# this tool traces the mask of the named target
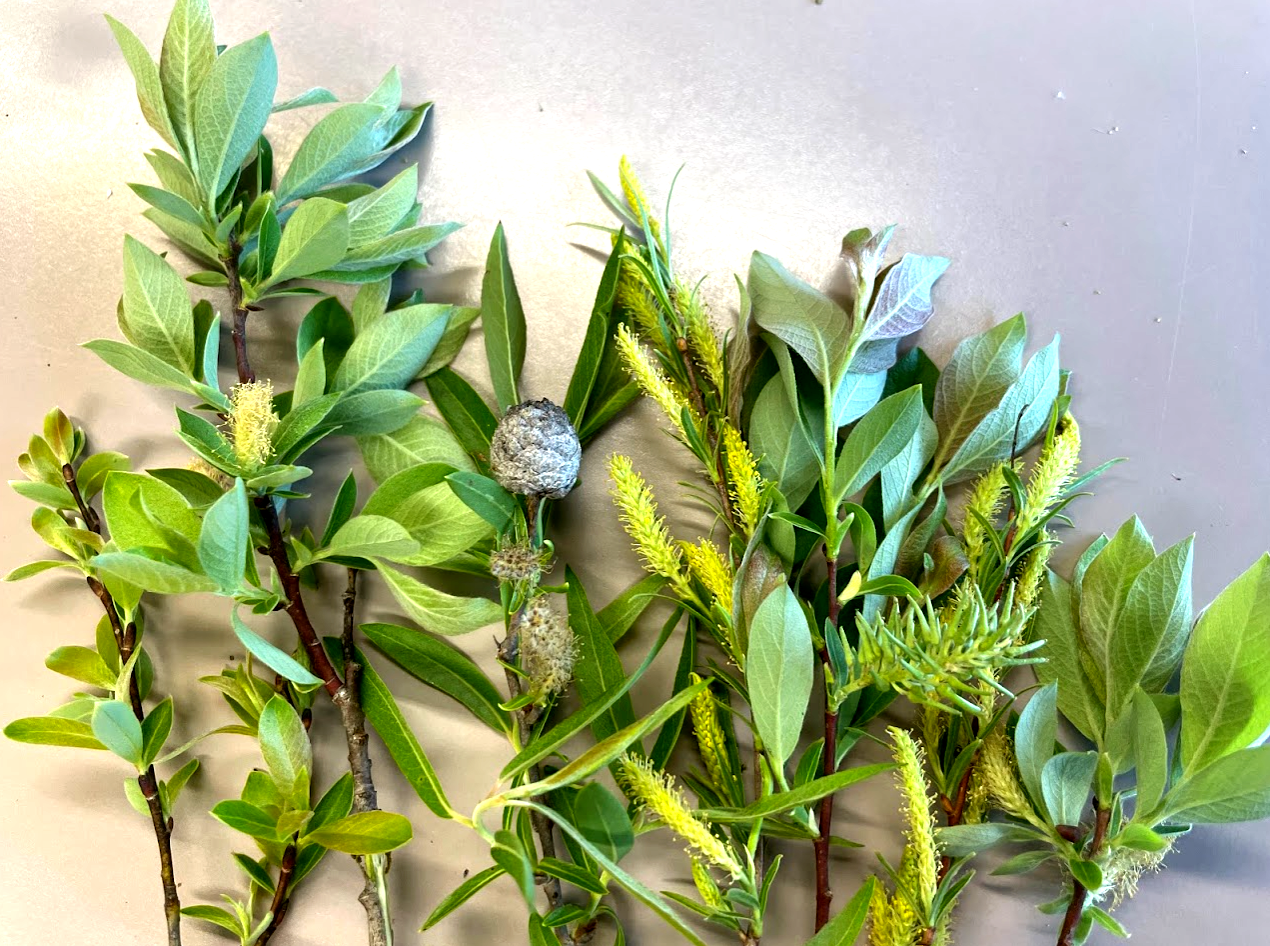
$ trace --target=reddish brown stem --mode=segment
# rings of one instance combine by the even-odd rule
[[[829,858],[834,796],[831,792],[822,799],[819,808],[819,835],[814,842],[816,881],[816,913],[815,928],[817,932],[828,923],[833,895],[829,875]],[[829,694],[825,692],[826,706],[824,716],[824,743],[822,759],[822,775],[827,776],[833,775],[837,768],[837,756],[836,752],[838,713],[830,708]],[[826,545],[824,551],[827,568],[827,584],[829,624],[836,628],[840,611],[837,590],[837,572],[836,557]],[[822,656],[822,661],[827,664],[828,656],[827,650]]]
[[[248,355],[246,325],[250,310],[244,303],[242,282],[238,270],[238,256],[241,249],[236,239],[231,237],[229,244],[229,253],[222,261],[226,271],[233,319],[231,334],[234,346],[237,373],[240,384],[255,381],[255,375],[251,367]]]
[[[1057,942],[1057,946],[1073,946],[1075,932],[1085,908],[1089,890],[1073,877],[1073,889],[1071,901],[1066,912]],[[1085,856],[1091,858],[1100,853],[1110,821],[1111,810],[1095,803],[1096,818],[1093,834]]]
[[[256,946],[264,946],[278,930],[284,920],[290,904],[290,889],[295,871],[297,848],[293,838],[284,851],[273,898],[270,906],[271,920],[256,942]]]
[[[164,814],[157,775],[152,764],[136,778],[150,815],[159,853],[161,882],[164,896],[164,909],[168,946],[181,946],[180,906],[171,847],[173,820]],[[118,610],[111,594],[99,580],[89,576],[88,584],[103,606],[115,640],[121,665],[126,664],[135,650],[137,629],[135,623],[122,624]],[[70,464],[64,464],[62,470],[64,480],[76,503],[86,527],[95,534],[102,535],[101,523],[97,513],[85,500],[78,486],[75,471]],[[144,721],[145,715],[136,673],[131,673],[129,683],[129,702],[138,722]]]

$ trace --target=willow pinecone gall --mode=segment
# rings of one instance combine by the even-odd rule
[[[565,412],[549,399],[524,402],[509,409],[499,423],[492,438],[490,460],[493,474],[500,484],[512,493],[555,499],[562,498],[570,492],[577,478],[581,459],[581,447],[578,437]]]

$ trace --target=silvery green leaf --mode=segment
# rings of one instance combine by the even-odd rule
[[[957,347],[936,386],[933,415],[940,434],[940,450],[936,462],[937,468],[957,450],[985,416],[1000,403],[1002,397],[1018,376],[1026,334],[1026,324],[1021,313],[982,333],[963,340]]]
[[[131,183],[127,186],[148,204],[171,216],[195,227],[202,227],[204,223],[202,216],[198,209],[181,196],[161,188],[139,183]]]
[[[376,123],[384,116],[384,109],[374,104],[352,103],[343,105],[323,117],[310,131],[302,142],[277,188],[278,204],[284,205],[295,199],[310,196],[322,188],[352,174],[358,162],[377,149]]]
[[[1182,823],[1231,823],[1258,820],[1270,817],[1270,744],[1238,750],[1222,757],[1193,775],[1189,774],[1167,797],[1168,820]]]
[[[748,282],[753,318],[761,327],[779,338],[800,355],[823,386],[828,388],[836,385],[842,373],[850,335],[850,317],[827,296],[795,277],[772,257],[757,252],[752,255]]]
[[[274,696],[266,704],[261,713],[258,732],[261,751],[273,781],[282,795],[291,798],[296,804],[307,807],[309,779],[312,768],[312,751],[307,733],[296,710],[281,696]]]
[[[950,261],[946,258],[923,256],[909,253],[904,255],[899,262],[886,273],[873,301],[864,329],[865,337],[873,339],[904,337],[920,330],[933,315],[931,292],[934,282],[947,270]]]
[[[418,551],[418,544],[401,524],[387,517],[362,514],[349,521],[337,531],[327,546],[319,550],[317,558],[341,557],[365,558],[380,557],[396,562],[409,557]]]
[[[110,575],[148,591],[163,594],[179,594],[217,590],[216,581],[178,565],[129,552],[107,552],[95,557],[93,561],[94,570],[100,575]]]
[[[93,734],[105,747],[126,761],[138,766],[142,764],[144,739],[141,726],[129,705],[117,700],[104,700],[95,705],[91,723]]]
[[[209,269],[219,266],[218,252],[216,247],[202,229],[151,206],[141,213],[156,226],[174,243],[193,259]]]
[[[169,145],[176,146],[176,135],[171,123],[165,103],[158,66],[137,37],[125,25],[106,14],[107,20],[116,41],[133,75],[142,112],[148,123]]]
[[[1016,757],[1021,778],[1029,794],[1034,801],[1042,800],[1043,771],[1045,766],[1053,756],[1057,727],[1056,703],[1059,686],[1051,682],[1034,693],[1020,715],[1014,738]]]
[[[787,585],[782,584],[764,599],[750,625],[746,670],[755,722],[765,748],[777,764],[783,764],[794,751],[806,712],[813,682],[814,660],[812,641],[807,619],[797,598]]]
[[[282,231],[280,241],[271,268],[271,275],[261,286],[268,286],[328,269],[343,259],[348,249],[349,235],[348,213],[344,205],[322,198],[312,198],[301,203],[291,215]]]
[[[233,593],[242,581],[248,549],[249,531],[249,516],[247,498],[242,479],[236,478],[233,487],[217,500],[205,513],[197,544],[198,557],[205,573],[217,582],[222,593]]]
[[[1043,800],[1054,825],[1079,825],[1088,802],[1093,778],[1098,765],[1098,752],[1064,752],[1052,757],[1044,764],[1041,774],[1041,784]]]
[[[323,682],[291,656],[250,630],[238,615],[236,607],[231,613],[231,621],[236,637],[253,656],[278,675],[302,687],[317,687]]]
[[[1059,391],[1058,336],[1050,344],[1036,353],[1023,371],[1001,398],[999,404],[985,415],[961,444],[941,472],[946,482],[953,482],[979,473],[1027,448],[1044,429]]]
[[[324,87],[313,87],[291,98],[273,105],[272,112],[276,113],[321,104],[335,104],[338,100],[334,93]]]
[[[889,529],[899,517],[905,513],[913,499],[913,488],[922,472],[933,456],[937,447],[938,433],[934,422],[923,410],[919,419],[916,433],[892,460],[881,468],[881,488],[884,524]]]
[[[195,101],[200,87],[210,72],[216,59],[216,49],[211,12],[207,0],[177,0],[173,8],[162,45],[159,66],[159,75],[167,110],[183,151],[187,156],[194,154]]]
[[[1133,517],[1122,525],[1110,542],[1092,558],[1082,576],[1079,602],[1081,657],[1085,671],[1099,700],[1107,701],[1110,688],[1110,681],[1116,670],[1112,660],[1112,643],[1123,609],[1136,578],[1156,557],[1152,541],[1139,519]]]
[[[1270,687],[1265,686],[1270,674],[1270,553],[1266,553],[1222,591],[1199,619],[1183,658],[1181,685],[1182,722],[1180,748],[1184,772],[1190,777],[1228,753],[1249,746],[1270,727]]]
[[[376,88],[365,99],[366,103],[379,106],[385,113],[381,121],[385,121],[396,112],[400,105],[402,94],[402,87],[399,73],[397,67],[393,66],[388,71]]]
[[[456,469],[474,469],[471,459],[444,424],[424,415],[416,415],[410,422],[392,433],[358,438],[359,447],[368,470],[375,481],[382,483],[390,477],[419,464],[430,463],[444,463]]]
[[[381,574],[394,597],[409,617],[426,630],[445,636],[462,635],[502,620],[502,607],[487,598],[469,598],[452,595],[433,588],[407,574],[377,562]]]
[[[839,427],[843,427],[861,418],[878,403],[886,384],[886,373],[882,369],[868,373],[860,373],[856,371],[849,371],[843,376],[834,393],[833,411],[835,424]]]
[[[1057,683],[1057,704],[1064,717],[1089,739],[1096,741],[1101,738],[1105,724],[1105,708],[1092,687],[1086,673],[1081,655],[1082,647],[1072,608],[1073,586],[1053,572],[1047,572],[1046,578],[1042,581],[1036,614],[1029,633],[1033,640],[1043,640],[1046,644],[1037,652],[1046,659],[1034,667],[1041,684]]]
[[[192,309],[182,279],[167,261],[130,236],[126,236],[124,244],[124,287],[120,326],[130,342],[189,376],[194,370],[194,327]]]
[[[349,242],[351,247],[359,247],[388,235],[399,225],[416,201],[418,194],[418,165],[411,165],[383,186],[364,196],[355,199],[347,204],[349,223]]]
[[[422,304],[397,311],[375,322],[355,338],[332,381],[331,387],[348,395],[367,390],[387,388],[403,388],[412,381],[432,353],[444,333],[452,307],[445,305]]]
[[[873,281],[880,268],[890,242],[896,229],[896,225],[888,225],[875,233],[866,228],[861,228],[851,231],[843,238],[841,256],[854,283]]]
[[[323,427],[336,428],[341,435],[359,437],[388,434],[398,430],[411,421],[418,413],[425,401],[408,391],[393,389],[367,391],[341,396],[323,422]]]
[[[401,229],[382,237],[352,248],[338,263],[333,265],[328,272],[340,274],[375,273],[411,261],[423,261],[425,253],[463,225],[454,222]]]
[[[456,306],[450,316],[446,329],[432,354],[417,375],[417,379],[423,379],[446,367],[454,360],[468,336],[472,325],[480,315],[480,309],[474,307]]]
[[[1128,704],[1139,685],[1149,693],[1162,691],[1176,671],[1189,637],[1192,621],[1191,577],[1193,553],[1193,537],[1188,537],[1149,562],[1136,576],[1120,609],[1109,647],[1108,708],[1114,715]]]
[[[805,500],[819,480],[820,464],[795,408],[790,404],[787,388],[780,377],[772,377],[763,388],[755,402],[750,418],[749,441],[753,452],[760,458],[759,464],[762,474],[775,483],[783,496],[796,508]]]
[[[198,179],[208,204],[212,204],[238,171],[263,131],[270,112],[277,79],[276,58],[268,34],[263,34],[243,43],[229,48],[217,57],[199,90],[194,111],[194,136],[198,162]]]
[[[834,490],[839,501],[859,491],[906,447],[918,434],[925,411],[919,386],[914,386],[880,402],[853,427],[835,463],[834,478]]]

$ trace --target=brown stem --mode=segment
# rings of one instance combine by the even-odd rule
[[[161,882],[164,896],[164,912],[169,946],[181,946],[180,906],[171,847],[173,820],[164,814],[157,775],[152,765],[137,776],[137,783],[149,811],[159,853]],[[132,621],[123,627],[113,596],[99,580],[90,576],[87,583],[104,607],[117,646],[121,665],[126,664],[136,647],[136,625]],[[63,464],[62,471],[64,480],[75,501],[86,527],[95,534],[102,535],[101,523],[97,513],[85,500],[78,486],[74,469],[70,464]],[[144,721],[145,715],[136,674],[132,672],[129,683],[130,704],[139,723]]]
[[[951,827],[961,824],[964,817],[969,787],[974,768],[973,760],[958,784],[955,796],[951,799],[947,797],[941,798],[941,803],[947,815],[947,825]],[[942,881],[953,864],[953,858],[945,856],[941,858],[938,870],[938,880]]]
[[[1073,889],[1071,901],[1065,915],[1056,946],[1073,946],[1075,931],[1083,913],[1089,891],[1077,880],[1073,877]],[[1110,820],[1111,811],[1095,802],[1096,819],[1093,834],[1086,855],[1089,859],[1097,856],[1103,844]]]
[[[297,849],[294,838],[284,851],[273,899],[270,906],[271,920],[256,942],[256,946],[263,946],[268,943],[285,919],[290,903],[290,887],[295,871]]]
[[[821,800],[819,812],[819,834],[814,843],[816,879],[816,913],[815,930],[818,931],[828,923],[832,898],[829,874],[829,858],[834,796],[831,792]],[[822,775],[827,776],[834,775],[837,767],[836,750],[838,717],[836,711],[830,709],[829,695],[826,691],[826,706],[824,716],[824,743],[822,761]],[[837,569],[836,558],[826,545],[824,551],[828,573],[827,582],[829,622],[833,627],[837,626],[840,609],[837,592]],[[823,663],[828,663],[828,652],[822,655]]]
[[[222,261],[226,271],[233,319],[231,335],[233,339],[237,372],[240,383],[247,383],[255,381],[255,375],[251,367],[248,355],[246,325],[250,309],[244,304],[242,284],[238,269],[238,256],[241,248],[232,236],[229,242],[229,253]]]

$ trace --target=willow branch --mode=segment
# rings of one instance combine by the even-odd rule
[[[158,849],[168,946],[181,946],[180,920],[181,916],[171,845],[173,820],[164,813],[155,768],[151,765],[137,777],[137,783],[149,811]],[[126,664],[135,650],[137,632],[135,623],[122,624],[118,609],[110,593],[98,579],[89,576],[88,585],[104,607],[117,647],[121,666]],[[95,510],[85,501],[77,483],[74,469],[69,463],[62,466],[63,478],[76,503],[86,527],[98,536],[102,535],[101,522]],[[138,722],[143,722],[145,714],[136,673],[131,673],[129,684],[129,702]]]
[[[1073,877],[1073,889],[1071,901],[1066,912],[1056,946],[1073,946],[1076,928],[1084,911],[1088,895],[1088,889]],[[1096,819],[1093,833],[1086,856],[1092,858],[1100,853],[1110,821],[1111,809],[1095,803]]]
[[[831,903],[833,895],[829,875],[829,858],[834,796],[831,792],[821,800],[819,811],[819,834],[814,843],[816,883],[816,913],[815,928],[817,932],[828,923]],[[826,692],[826,706],[824,716],[824,741],[822,761],[822,775],[827,776],[833,775],[837,768],[836,740],[838,720],[837,711],[830,709],[829,696]],[[826,545],[824,551],[827,567],[827,583],[829,622],[833,629],[837,627],[840,610],[837,591],[837,564],[834,556]],[[827,652],[822,662],[828,664]]]

